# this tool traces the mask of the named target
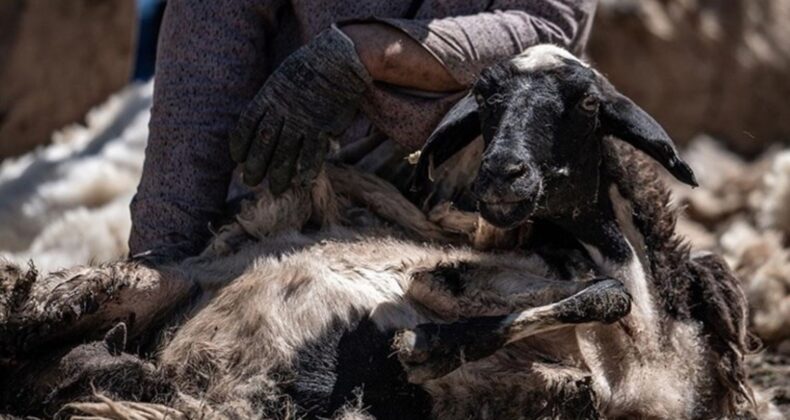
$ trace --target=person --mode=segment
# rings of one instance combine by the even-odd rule
[[[295,182],[309,182],[319,168],[333,140],[341,146],[338,158],[398,183],[405,179],[401,156],[419,148],[441,118],[473,83],[482,69],[538,43],[555,43],[579,54],[586,44],[596,6],[596,0],[291,0],[169,0],[161,28],[155,75],[155,88],[149,138],[142,178],[131,206],[133,224],[129,245],[132,256],[161,262],[181,259],[200,251],[211,234],[210,227],[227,213],[229,204],[249,191],[244,185],[255,185],[264,180],[276,195]]]

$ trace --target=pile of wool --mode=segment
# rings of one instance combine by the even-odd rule
[[[707,137],[698,137],[687,150],[684,156],[697,173],[700,188],[691,190],[677,186],[674,190],[676,200],[685,209],[684,216],[679,223],[679,228],[696,249],[707,249],[722,253],[727,261],[744,282],[744,288],[750,300],[752,328],[765,343],[790,356],[790,149],[769,151],[749,162],[723,149],[720,144]]]
[[[152,100],[153,82],[131,85],[88,113],[84,125],[73,125],[55,133],[51,144],[15,159],[4,161],[0,166],[0,258],[20,262],[33,259],[40,270],[47,271],[82,264],[110,261],[126,255],[130,224],[129,203],[139,181],[148,133],[147,128]]]

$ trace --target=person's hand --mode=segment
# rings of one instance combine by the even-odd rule
[[[235,162],[244,163],[243,178],[248,185],[257,185],[268,173],[270,189],[276,196],[288,189],[296,174],[302,182],[311,180],[319,170],[329,146],[329,138],[338,135],[347,128],[357,111],[359,99],[370,81],[370,75],[360,61],[352,41],[334,27],[319,34],[315,39],[292,54],[269,77],[241,117],[237,126],[230,136],[230,153]]]

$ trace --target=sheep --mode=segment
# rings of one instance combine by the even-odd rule
[[[659,183],[649,178],[656,176],[628,147],[645,152],[681,181],[696,186],[692,170],[680,159],[665,131],[647,114],[613,88],[602,75],[560,49],[541,47],[532,49],[508,63],[485,70],[475,87],[474,94],[458,105],[422,152],[417,179],[430,179],[431,167],[441,163],[482,133],[472,128],[481,126],[486,148],[477,174],[469,189],[476,195],[482,217],[502,228],[517,226],[527,219],[546,221],[579,240],[602,273],[624,282],[633,300],[631,312],[615,326],[594,324],[575,328],[580,353],[594,377],[596,395],[603,400],[606,415],[669,418],[730,415],[752,404],[754,397],[744,381],[742,359],[750,344],[746,329],[746,303],[738,282],[720,258],[712,255],[691,256],[687,246],[674,235],[675,216],[668,208],[669,196]],[[408,333],[405,358],[430,359],[437,348],[443,353],[456,342],[443,345],[431,327],[422,327]],[[523,338],[524,330],[517,324],[527,314],[513,314],[490,328],[504,342]],[[706,366],[706,353],[716,353],[719,365]],[[619,366],[606,359],[605,354],[619,354]],[[604,136],[615,136],[626,143],[604,142]],[[666,366],[685,366],[687,370],[667,369]]]
[[[172,312],[192,296],[200,296],[187,320],[156,358],[161,371],[182,393],[217,403],[209,408],[183,399],[168,402],[186,413],[208,415],[279,417],[295,403],[301,413],[328,414],[341,409],[358,385],[364,385],[365,405],[375,401],[370,411],[380,417],[405,415],[396,406],[406,403],[414,417],[423,418],[430,409],[425,392],[409,383],[389,348],[394,330],[378,332],[379,322],[399,327],[462,316],[459,308],[454,315],[432,315],[439,305],[431,304],[434,270],[454,270],[456,261],[466,263],[470,274],[479,270],[483,276],[477,281],[481,294],[496,298],[496,286],[523,293],[500,298],[500,305],[534,305],[587,291],[592,281],[564,282],[547,291],[549,267],[536,258],[518,254],[490,255],[466,249],[453,250],[403,239],[404,231],[435,238],[442,232],[390,186],[376,177],[345,169],[328,167],[327,172],[338,195],[375,205],[382,219],[402,220],[402,229],[393,229],[352,207],[353,231],[338,225],[322,233],[302,234],[294,231],[314,216],[331,225],[338,217],[332,209],[331,193],[290,191],[278,199],[265,195],[242,211],[236,223],[223,229],[203,256],[178,267],[152,269],[135,263],[115,264],[57,274],[43,281],[30,279],[36,274],[8,273],[7,277],[18,281],[5,281],[9,294],[0,337],[5,349],[16,348],[17,353],[35,352],[89,331],[105,331],[119,320],[127,322],[130,339],[152,329],[161,319],[179,318]],[[30,383],[16,382],[13,391],[28,395],[32,405],[47,399],[55,410],[78,389],[89,390],[88,383],[125,391],[121,394],[135,400],[155,398],[145,390],[169,388],[156,379],[147,363],[134,364],[124,359],[124,372],[133,371],[131,384],[118,379],[116,358],[96,353],[108,347],[101,344],[71,350],[56,363],[64,374],[47,376],[56,382],[42,382],[26,372],[44,370],[39,364],[20,367],[5,378],[30,378]],[[199,339],[207,320],[217,320],[211,314],[228,303],[234,306],[236,315],[260,317],[246,336],[266,348],[245,367],[231,367],[235,344],[227,346],[212,339]],[[327,320],[340,325],[329,329],[327,340],[343,340],[347,333],[377,350],[368,355],[322,348],[329,360],[322,360],[309,343],[311,338],[319,342]],[[306,379],[283,381],[292,403],[273,390],[278,375],[290,375],[285,366],[313,358],[328,364],[312,372],[304,366]],[[361,356],[375,358],[365,377],[351,368],[332,369],[332,357],[352,361]],[[571,385],[584,376],[578,369],[563,369],[555,381]],[[333,397],[335,375],[349,375],[350,389]],[[454,300],[481,313],[491,313],[472,296]],[[578,386],[578,407],[583,410],[591,407],[588,387]],[[240,318],[226,325],[231,329],[225,338],[237,341],[235,325],[253,326]],[[313,276],[335,271],[336,282],[324,284]],[[281,337],[287,346],[269,345],[262,336]],[[394,372],[390,381],[377,378],[379,368]],[[265,313],[259,313],[260,298],[271,293]],[[253,244],[239,245],[240,238],[251,235],[260,239]],[[207,370],[215,372],[206,383],[194,382]],[[258,296],[241,305],[237,295]],[[321,298],[330,308],[310,304]],[[46,285],[30,292],[31,283]],[[259,372],[252,378],[242,373],[251,370]],[[85,293],[69,285],[85,286]],[[400,399],[390,396],[400,389]],[[544,388],[545,380],[532,386]],[[44,389],[48,398],[38,397]],[[239,368],[239,375],[228,372]],[[5,397],[12,401],[18,394]]]
[[[259,201],[244,208],[235,223],[221,230],[204,255],[172,267],[122,266],[138,276],[117,288],[119,276],[108,265],[81,276],[79,283],[103,282],[104,295],[77,306],[72,295],[41,311],[47,292],[36,290],[35,274],[7,273],[0,323],[4,352],[14,354],[63,342],[88,328],[104,330],[114,321],[127,320],[133,338],[164,319],[187,319],[163,339],[153,368],[146,361],[128,362],[142,378],[133,385],[101,382],[121,398],[141,399],[139,382],[161,384],[164,401],[147,394],[149,401],[167,403],[181,414],[234,417],[334,414],[361,392],[362,405],[379,418],[535,417],[546,416],[685,418],[738,416],[756,413],[755,398],[744,376],[743,354],[750,349],[745,298],[729,268],[715,255],[693,255],[674,233],[675,215],[653,167],[636,150],[645,152],[682,181],[694,185],[694,177],[658,124],[587,65],[558,47],[538,46],[484,72],[472,92],[449,113],[421,152],[416,169],[417,197],[433,220],[376,177],[329,165],[310,191],[295,188],[276,200],[262,191]],[[61,359],[69,366],[87,365],[83,354],[100,354],[110,362],[90,365],[91,373],[116,364],[124,345],[115,329],[101,343],[78,346]],[[70,405],[103,416],[140,407],[131,401]],[[68,393],[56,385],[48,400],[74,396],[75,384],[86,382],[79,369],[69,368]],[[143,316],[124,303],[129,295],[146,305]],[[167,297],[150,292],[151,285],[170,283]],[[506,246],[506,250],[483,252],[468,247],[467,241],[486,249]],[[50,281],[59,285],[75,283],[63,273]],[[40,325],[58,325],[56,340]]]

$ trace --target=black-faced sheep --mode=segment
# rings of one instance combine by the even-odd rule
[[[693,184],[693,176],[657,123],[590,68],[560,48],[541,45],[484,72],[471,94],[448,115],[422,152],[416,180],[437,179],[419,189],[432,221],[382,180],[348,169],[329,166],[310,191],[295,189],[276,199],[264,194],[221,232],[203,256],[172,267],[149,268],[127,263],[42,280],[6,269],[0,323],[4,353],[13,356],[8,371],[22,380],[4,399],[20,406],[46,391],[52,405],[74,398],[92,382],[116,398],[163,403],[175,409],[167,415],[244,417],[331,416],[359,395],[368,412],[380,418],[478,418],[596,417],[703,418],[748,415],[758,410],[744,374],[743,355],[748,349],[745,298],[730,270],[714,255],[692,256],[674,232],[675,215],[653,167],[633,147],[650,155],[682,181]],[[118,329],[100,343],[80,346],[49,362],[29,363],[22,353],[63,343],[90,330],[105,330],[118,320],[129,322],[132,338],[154,329],[163,320],[186,320],[162,338],[153,363],[123,359],[128,380],[117,378],[119,351]],[[145,411],[164,415],[162,405],[108,401],[70,406],[105,417]],[[464,245],[466,237],[449,233],[467,233],[479,247],[506,246],[507,251],[481,252]],[[480,206],[481,220],[471,214],[470,202]],[[633,145],[605,139],[611,134]],[[483,144],[472,142],[482,132]]]

